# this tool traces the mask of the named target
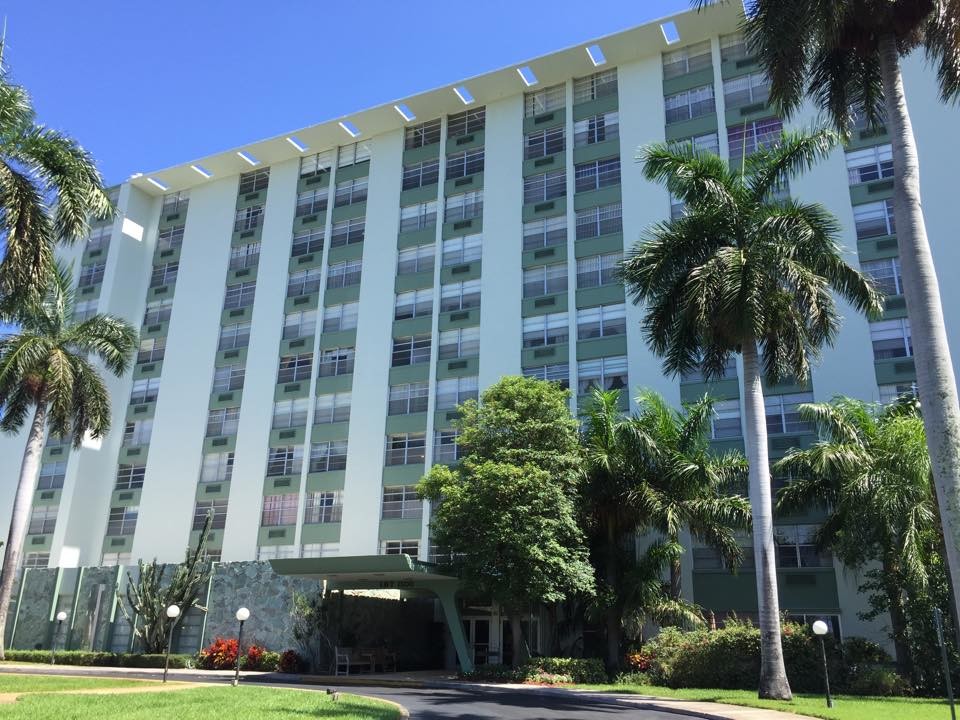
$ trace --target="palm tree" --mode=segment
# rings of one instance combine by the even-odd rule
[[[946,103],[960,98],[960,4],[955,0],[845,0],[825,3],[818,0],[755,0],[745,26],[748,43],[771,78],[770,98],[785,116],[797,111],[806,96],[812,98],[843,132],[849,129],[852,111],[863,113],[872,125],[883,123],[888,128],[892,145],[894,177],[894,211],[905,298],[910,321],[919,396],[924,404],[923,417],[946,541],[947,557],[954,597],[954,615],[960,617],[960,404],[941,306],[939,287],[922,214],[918,157],[900,71],[900,58],[922,48],[936,71],[941,98]]]
[[[0,240],[5,249],[0,265],[0,316],[8,316],[24,302],[22,295],[31,293],[36,300],[44,293],[53,265],[53,251],[56,243],[72,243],[88,234],[90,216],[103,220],[113,212],[113,206],[103,188],[102,180],[90,155],[73,138],[39,124],[25,88],[11,84],[8,74],[0,67]]]
[[[674,375],[700,368],[707,378],[720,376],[731,353],[742,353],[746,432],[762,651],[760,698],[789,699],[791,694],[783,663],[775,566],[770,475],[761,374],[774,382],[790,376],[801,383],[809,377],[811,363],[838,332],[839,320],[831,289],[860,311],[880,313],[881,297],[863,276],[844,262],[837,240],[839,225],[823,206],[774,197],[790,179],[828,155],[837,142],[834,134],[822,129],[809,134],[784,133],[774,145],[760,148],[733,168],[718,156],[694,150],[690,145],[654,145],[640,150],[646,178],[663,183],[686,207],[685,216],[652,226],[624,261],[621,272],[633,301],[647,304],[642,327],[651,350],[663,358],[665,371]]]
[[[138,335],[129,323],[116,317],[98,314],[80,323],[73,321],[74,298],[71,273],[60,266],[55,266],[47,291],[43,298],[24,307],[17,313],[18,333],[0,338],[0,430],[9,433],[19,433],[32,410],[32,417],[26,443],[0,575],[0,660],[4,657],[2,641],[10,598],[28,522],[32,495],[43,449],[45,429],[52,435],[71,438],[76,448],[87,435],[95,439],[107,434],[110,424],[110,399],[99,370],[90,360],[96,360],[118,378],[129,368]]]
[[[919,406],[916,400],[904,398],[886,407],[847,398],[836,398],[831,402],[800,405],[801,418],[816,425],[822,439],[807,450],[795,449],[775,465],[777,471],[789,473],[792,481],[779,492],[777,509],[790,512],[817,506],[826,510],[827,516],[816,537],[817,545],[832,549],[847,566],[861,567],[874,558],[880,561],[897,662],[902,673],[911,674],[912,665],[904,591],[909,582],[926,586],[925,539],[936,531],[937,519],[934,495],[930,478],[930,463]]]

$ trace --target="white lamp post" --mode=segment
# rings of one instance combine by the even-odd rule
[[[60,633],[61,626],[67,617],[67,613],[61,610],[56,616],[57,624],[54,629],[54,635],[52,640],[51,655],[51,665],[55,664],[55,653],[57,644],[57,640]]]
[[[812,625],[812,629],[814,633],[820,641],[824,672],[827,707],[832,709],[833,703],[830,690],[827,658],[825,650],[824,637],[830,631],[828,626],[823,620],[817,620]]]
[[[244,607],[240,607],[236,612],[235,617],[239,621],[238,644],[235,671],[235,676],[232,683],[235,688],[239,683],[240,666],[242,650],[242,634],[245,621],[250,618],[250,612],[248,608]]]
[[[172,639],[176,623],[181,613],[181,609],[178,605],[174,604],[167,607],[166,612],[166,616],[171,620],[165,659],[163,678],[164,684],[167,680],[169,664],[169,657],[172,645]]]

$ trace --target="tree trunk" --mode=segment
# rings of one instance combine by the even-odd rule
[[[620,668],[622,628],[622,612],[617,601],[605,609],[605,615],[607,650],[606,666],[611,673],[616,674]]]
[[[753,536],[761,642],[761,670],[759,690],[759,698],[789,700],[792,695],[785,669],[782,646],[776,567],[776,555],[773,531],[773,517],[764,402],[756,343],[753,337],[747,337],[743,344],[745,432],[749,464],[749,488],[753,520]]]
[[[893,559],[892,553],[884,553],[882,561],[884,591],[887,597],[891,622],[891,633],[894,644],[895,658],[898,672],[907,678],[911,678],[913,667],[911,651],[907,636],[907,621],[902,592],[900,584],[901,576],[898,563]]]
[[[28,526],[34,486],[38,472],[43,448],[47,409],[46,404],[41,401],[37,406],[27,440],[22,462],[9,530],[4,549],[3,567],[0,571],[0,661],[5,658],[4,642],[7,617],[17,571],[20,564],[22,548]]]
[[[682,562],[680,557],[671,558],[670,569],[670,595],[673,600],[680,600],[682,592]],[[679,537],[671,537],[670,540],[673,543],[679,544]]]
[[[512,610],[509,615],[512,639],[512,666],[516,668],[523,664],[526,659],[525,647],[522,628],[522,618],[521,613]]]
[[[954,589],[954,615],[960,616],[959,596],[960,580],[960,406],[943,316],[938,282],[922,214],[918,157],[903,87],[896,41],[892,34],[879,39],[880,69],[886,109],[888,131],[892,145],[895,184],[894,193],[894,211],[905,298],[910,322],[919,397],[922,403],[924,424],[944,533],[951,584]]]
[[[619,540],[617,529],[614,523],[610,522],[607,527],[606,581],[614,598],[613,602],[605,611],[607,650],[606,666],[609,671],[614,674],[619,671],[621,660],[622,630],[622,606],[619,600],[621,593],[620,583]]]

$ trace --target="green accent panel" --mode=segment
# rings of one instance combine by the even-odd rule
[[[231,245],[232,247],[249,243],[261,240],[263,226],[262,222],[257,227],[249,230],[234,231],[231,238]]]
[[[162,370],[162,361],[155,361],[155,362],[139,364],[135,365],[134,367],[132,376],[134,380],[148,378],[159,377]]]
[[[444,240],[453,237],[481,232],[482,230],[482,216],[464,220],[447,222],[443,224],[441,236]]]
[[[310,382],[308,378],[294,382],[279,384],[275,387],[274,401],[303,398],[309,395]]]
[[[280,344],[279,355],[290,355],[308,351],[314,347],[314,335],[299,338],[286,340],[282,340]]]
[[[320,349],[328,349],[340,347],[353,347],[356,343],[356,330],[353,329],[336,332],[322,332],[319,344]]]
[[[419,517],[411,519],[391,519],[381,520],[379,536],[381,540],[398,540],[414,538],[419,538],[421,533],[422,521]]]
[[[196,494],[196,500],[206,500],[225,499],[229,496],[230,486],[230,481],[219,481],[221,482],[202,483],[198,483]]]
[[[221,325],[225,325],[249,321],[252,314],[252,306],[248,306],[241,308],[232,308],[224,309],[221,314]]]
[[[261,205],[265,204],[267,193],[267,188],[265,188],[260,190],[243,194],[238,196],[236,207],[239,209],[255,205]]]
[[[576,121],[584,119],[600,113],[612,111],[618,108],[618,95],[609,95],[597,99],[577,104],[573,106],[573,120]]]
[[[393,337],[399,337],[432,332],[432,317],[429,315],[422,316],[400,320],[395,320],[393,324]]]
[[[269,437],[269,443],[271,447],[279,447],[291,445],[301,445],[305,442],[306,430],[305,425],[300,427],[282,428],[271,429]]]
[[[320,395],[347,391],[352,389],[353,374],[351,374],[323,377],[318,377],[316,381],[315,390],[316,395]]]
[[[307,295],[295,296],[286,298],[284,304],[284,312],[287,313],[298,311],[314,309],[317,307],[319,294],[315,292]]]
[[[768,449],[770,458],[778,458],[782,457],[790,450],[795,448],[802,449],[807,449],[817,440],[816,436],[807,432],[806,434],[792,434],[788,435],[780,434],[772,434],[768,436]]]
[[[778,383],[768,383],[765,378],[761,377],[762,388],[765,396],[770,395],[791,394],[812,391],[812,386],[810,382],[802,383],[797,382],[795,378],[791,376],[782,378]]]
[[[712,65],[708,67],[676,77],[663,80],[663,94],[665,97],[671,95],[690,89],[714,84],[714,73]]]
[[[384,467],[383,476],[383,486],[406,485],[412,485],[418,483],[425,473],[424,464],[418,463],[416,464],[388,466]]]
[[[203,448],[203,453],[236,451],[236,435],[231,436],[217,437],[206,437],[204,441]]]
[[[408,365],[390,368],[389,373],[389,384],[393,385],[414,382],[423,382],[428,380],[429,376],[429,362],[424,362],[412,365]]]
[[[755,611],[757,606],[756,581],[754,572],[741,571],[736,576],[724,571],[708,571],[694,570],[693,575],[693,601],[706,608],[718,610]]]
[[[133,489],[131,490],[114,490],[111,494],[110,502],[112,506],[134,507],[139,505],[141,497],[141,489]]]
[[[624,247],[623,237],[622,233],[613,233],[592,238],[581,240],[575,242],[575,257],[580,258],[598,254],[609,253],[619,251],[623,251]]]
[[[741,125],[745,122],[751,122],[756,120],[776,117],[774,112],[767,102],[759,102],[757,103],[749,103],[742,106],[731,107],[727,107],[725,113],[725,123],[727,127],[731,127]]]
[[[335,542],[339,541],[340,535],[340,523],[311,523],[302,525],[301,534],[301,542],[305,544],[310,543],[316,543]]]
[[[708,114],[689,120],[668,124],[665,128],[665,137],[667,141],[678,140],[690,137],[691,136],[704,134],[717,131],[717,120],[716,113],[708,113]]]
[[[580,210],[588,208],[620,202],[621,198],[621,189],[619,184],[588,192],[577,193],[574,198],[574,204],[575,210]]]
[[[80,289],[77,295],[79,300],[88,300],[100,297],[101,285],[99,282],[98,284]],[[148,293],[148,299],[151,297]]]
[[[586,360],[604,357],[623,355],[627,355],[627,342],[626,335],[618,335],[614,336],[581,341],[577,342],[577,360]]]
[[[247,347],[218,351],[215,357],[215,366],[220,367],[233,364],[245,364],[247,356]],[[309,306],[304,306],[303,309],[308,309]]]
[[[815,610],[830,610],[839,608],[839,601],[836,583],[836,574],[833,567],[826,568],[808,568],[788,570],[784,569],[778,570],[778,584],[780,595],[780,606],[784,611]]]
[[[916,373],[914,361],[912,357],[877,360],[874,363],[877,382],[879,385],[912,382],[916,380]]]
[[[289,494],[299,492],[300,480],[300,474],[294,475],[271,477],[266,477],[264,481],[263,495]]]
[[[353,165],[337,169],[336,174],[336,181],[339,183],[348,180],[364,177],[369,175],[369,161],[365,161]]]
[[[345,471],[342,470],[338,471],[333,471],[313,473],[309,473],[306,478],[306,491],[311,492],[343,489],[345,481]]]
[[[529,317],[544,314],[566,311],[568,306],[568,297],[566,291],[551,295],[523,299],[521,307],[521,317]]]
[[[481,276],[481,261],[477,260],[472,262],[460,263],[442,268],[440,272],[440,280],[441,284],[465,281],[476,279]]]
[[[592,288],[588,288],[576,291],[576,304],[577,308],[595,307],[595,306],[620,302],[625,302],[625,296],[623,286],[619,284],[610,284]]]
[[[302,177],[298,179],[298,192],[304,191],[308,189],[316,189],[330,186],[329,185],[331,175],[331,171],[324,171],[318,175],[314,175],[310,177]]]
[[[895,296],[887,296],[885,299],[883,317],[885,319],[907,318],[907,310],[905,297],[901,295]]]
[[[42,462],[57,460],[64,460],[68,457],[69,449],[68,447],[54,447],[47,444],[44,448],[42,458]]]
[[[352,203],[338,207],[334,207],[332,211],[332,222],[334,223],[346,220],[364,217],[366,213],[366,201]]]
[[[873,238],[857,243],[858,255],[861,262],[865,261],[897,257],[899,254],[898,244],[896,236],[886,236],[878,238]]]
[[[161,230],[183,223],[186,217],[187,210],[183,209],[175,212],[160,216],[158,227]]]
[[[427,424],[427,413],[416,413],[400,415],[387,416],[386,421],[386,433],[390,434],[410,432],[425,432]]]
[[[312,253],[290,258],[288,265],[288,271],[292,273],[301,270],[316,268],[322,266],[322,251],[317,251]]]
[[[885,127],[881,127],[876,130],[867,129],[853,132],[851,139],[845,145],[846,150],[852,150],[861,149],[877,145],[885,144],[891,142],[889,135]]]
[[[445,153],[447,154],[465,150],[483,147],[485,139],[485,134],[483,130],[480,130],[464,135],[447,139],[445,146]]]
[[[400,233],[398,236],[398,248],[403,249],[429,243],[435,242],[436,236],[436,226],[433,225],[417,230]]]
[[[549,128],[564,126],[566,119],[566,107],[561,107],[545,113],[541,113],[531,117],[524,117],[523,122],[523,131],[525,134]]]
[[[222,536],[223,530],[214,530],[208,533],[206,547],[207,549],[216,548],[222,548],[223,538]],[[200,530],[195,530],[190,532],[189,541],[190,547],[195,548],[199,542],[200,536]]]
[[[566,197],[560,197],[541,202],[524,204],[522,212],[522,220],[525,222],[537,219],[556,216],[565,214],[567,206]]]
[[[171,283],[152,288],[148,293],[147,300],[159,299],[173,296],[175,289],[175,283]],[[98,283],[96,287],[98,297],[100,287]],[[83,291],[89,290],[91,288],[84,288]]]
[[[61,499],[62,489],[52,489],[50,490],[36,490],[32,502],[33,505],[58,505]]]
[[[756,71],[760,69],[760,65],[756,58],[749,57],[736,60],[732,60],[721,62],[721,74],[723,79],[728,79],[745,75]]]
[[[148,456],[149,444],[135,447],[122,447],[118,458],[119,462],[136,463],[140,463],[145,462]]]
[[[474,357],[443,360],[438,360],[436,374],[437,379],[443,379],[453,377],[474,376],[478,375],[479,369],[479,357],[475,356]]]
[[[732,438],[729,439],[710,441],[709,447],[711,451],[719,454],[737,450],[744,453],[744,442],[743,438]]]
[[[124,552],[129,550],[132,544],[132,536],[108,536],[105,537],[102,548],[102,552]]]
[[[456,420],[460,418],[459,412],[455,409],[444,409],[435,411],[434,424],[434,428],[447,427],[453,427]]]
[[[523,349],[521,355],[521,367],[527,367],[567,362],[569,359],[569,345],[565,343],[554,344],[554,345],[529,348]]]
[[[894,189],[894,180],[891,178],[865,183],[858,184],[850,187],[850,196],[852,205],[856,205],[888,199],[893,197]]]
[[[573,155],[573,160],[575,164],[596,160],[608,157],[620,157],[620,148],[619,139],[613,139],[574,148]]]
[[[105,259],[105,249],[107,252],[110,248],[97,248],[92,250],[89,249],[84,252],[81,258],[81,265],[87,265]]]
[[[566,161],[565,150],[551,155],[525,160],[523,164],[523,176],[533,175],[564,168]]]
[[[169,324],[169,322],[160,322],[162,323],[157,323],[147,326],[146,325],[141,328],[140,335],[140,339],[145,339],[166,336]]]
[[[438,183],[431,183],[431,184],[405,190],[402,191],[400,197],[400,207],[405,206],[438,200]]]
[[[710,382],[702,382],[680,383],[680,395],[682,403],[694,403],[706,395],[718,400],[739,399],[739,380],[734,378]]]
[[[348,421],[333,423],[324,423],[314,424],[310,433],[310,442],[319,442],[339,440],[344,440],[348,438],[349,425]]]
[[[421,272],[398,275],[395,280],[395,292],[399,293],[414,290],[433,287],[434,274],[432,270]]]
[[[427,145],[416,148],[404,150],[403,155],[403,164],[408,165],[439,157],[441,146],[439,141]]]
[[[522,266],[525,268],[546,263],[551,263],[559,261],[566,261],[567,257],[567,244],[560,244],[523,252],[521,257],[522,261]]]
[[[293,227],[295,231],[307,229],[318,228],[324,227],[326,220],[327,210],[324,210],[295,218]]]
[[[438,330],[441,331],[450,329],[475,326],[480,324],[480,308],[470,308],[472,309],[444,312],[440,312],[438,320]]]
[[[141,419],[149,419],[154,417],[156,406],[156,401],[146,403],[132,404],[127,407],[126,420],[131,421]]]
[[[258,545],[262,546],[283,545],[289,545],[294,543],[295,537],[295,525],[283,527],[260,527],[258,534]]]
[[[45,535],[27,535],[24,541],[23,552],[49,551],[51,546],[52,534],[47,534]]]
[[[166,263],[179,260],[181,255],[181,248],[171,248],[169,249],[156,251],[152,260],[152,265],[155,266],[162,265]]]
[[[359,282],[358,284],[340,288],[327,288],[324,297],[324,305],[328,307],[330,306],[359,300],[360,288]]]
[[[484,174],[480,172],[468,176],[446,180],[444,184],[444,196],[455,195],[464,192],[482,189],[484,184]]]

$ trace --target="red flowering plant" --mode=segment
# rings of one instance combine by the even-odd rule
[[[203,669],[233,669],[236,665],[238,650],[238,640],[233,638],[227,639],[218,636],[208,647],[201,650],[197,656],[197,667]],[[241,661],[241,667],[251,670],[258,669],[262,663],[266,651],[262,646],[250,645]]]
[[[631,653],[626,656],[626,666],[632,672],[647,672],[651,666],[652,658],[651,654],[641,651]]]

